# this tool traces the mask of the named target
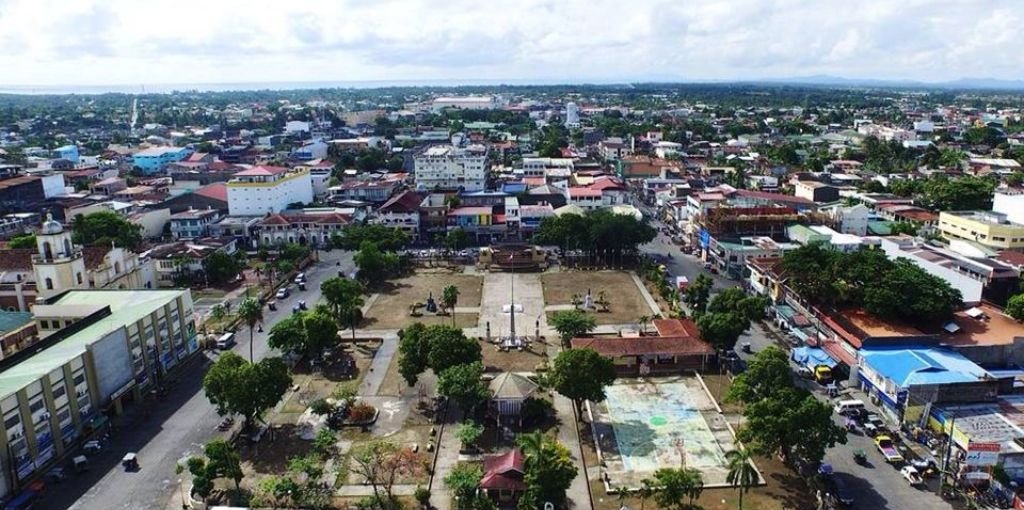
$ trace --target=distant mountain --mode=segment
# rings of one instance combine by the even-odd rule
[[[828,86],[861,87],[959,89],[1015,90],[1024,89],[1024,80],[1006,80],[990,78],[961,78],[956,80],[939,82],[931,82],[911,80],[895,80],[873,79],[849,78],[826,75],[814,75],[810,76],[760,80],[750,83],[769,83]]]

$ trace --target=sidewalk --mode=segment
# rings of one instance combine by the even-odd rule
[[[589,487],[589,479],[585,464],[582,459],[582,451],[578,433],[577,414],[572,401],[557,393],[553,392],[553,406],[560,421],[557,430],[558,441],[565,445],[569,450],[573,461],[576,465],[578,472],[567,492],[567,499],[573,504],[573,508],[581,510],[592,510],[593,507]],[[558,342],[552,342],[547,345],[547,352],[551,360],[555,358],[561,350]]]

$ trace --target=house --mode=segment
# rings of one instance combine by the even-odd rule
[[[627,144],[621,137],[609,137],[598,143],[598,151],[605,160],[619,160],[633,155],[633,142],[632,138]]]
[[[191,209],[171,215],[170,220],[170,229],[172,237],[176,240],[180,240],[191,239],[209,236],[209,225],[217,221],[222,217],[222,213],[218,210],[212,208],[199,210]]]
[[[410,190],[406,190],[394,196],[382,205],[370,221],[374,223],[400,229],[412,240],[419,239],[420,205],[423,200],[423,195]]]
[[[386,176],[381,178],[373,179],[363,178],[349,180],[328,189],[328,203],[337,203],[341,201],[354,200],[376,203],[381,203],[385,202],[404,185],[404,179],[394,176]]]
[[[657,336],[575,338],[571,340],[571,348],[589,348],[614,361],[616,370],[620,376],[639,376],[649,374],[678,374],[687,369],[703,369],[707,363],[715,354],[714,348],[699,337],[699,331],[695,323],[689,319],[658,319],[653,321]]]
[[[225,183],[213,183],[169,198],[158,204],[162,207],[169,209],[172,214],[190,210],[200,210],[213,209],[227,215],[229,208],[228,204],[227,187]]]
[[[133,154],[133,166],[137,168],[144,174],[152,174],[164,171],[169,164],[183,160],[192,154],[192,150],[184,147],[153,147],[151,148],[142,150]]]
[[[430,193],[423,198],[419,205],[420,217],[418,221],[419,234],[421,239],[428,240],[433,240],[446,235],[448,221],[447,216],[449,209],[449,197],[442,193]]]
[[[233,254],[236,250],[237,245],[234,238],[204,238],[187,241],[179,241],[158,246],[152,249],[149,254],[155,265],[156,280],[159,287],[172,287],[179,286],[182,282],[202,276],[205,270],[204,262],[209,255],[217,251],[229,254]]]
[[[794,184],[794,196],[806,199],[816,203],[831,202],[839,200],[839,188],[828,184],[816,181],[799,181]]]
[[[490,381],[489,386],[491,394],[491,403],[498,416],[499,426],[510,421],[521,424],[521,411],[524,401],[539,391],[539,385],[534,381],[524,375],[511,372],[503,372]]]
[[[524,466],[525,458],[522,452],[517,447],[503,454],[484,456],[484,474],[480,482],[480,488],[488,496],[503,506],[513,506],[526,489],[524,478],[525,470]]]

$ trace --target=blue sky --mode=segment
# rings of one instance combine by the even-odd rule
[[[633,0],[494,0],[480,1],[356,0],[203,0],[0,0],[0,85],[73,85],[382,80],[510,80],[521,81],[712,80],[777,78],[825,74],[848,77],[939,81],[963,77],[1024,78],[1024,38],[1017,35],[1024,13],[1020,0]]]

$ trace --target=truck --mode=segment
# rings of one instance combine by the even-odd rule
[[[887,462],[894,464],[903,462],[904,459],[895,446],[893,440],[887,435],[880,435],[875,438],[875,443],[877,448]]]
[[[827,385],[833,381],[833,376],[831,367],[821,364],[814,367],[814,377],[817,382],[822,385]]]
[[[676,288],[681,292],[686,290],[689,284],[689,279],[685,276],[676,276],[675,279]]]

